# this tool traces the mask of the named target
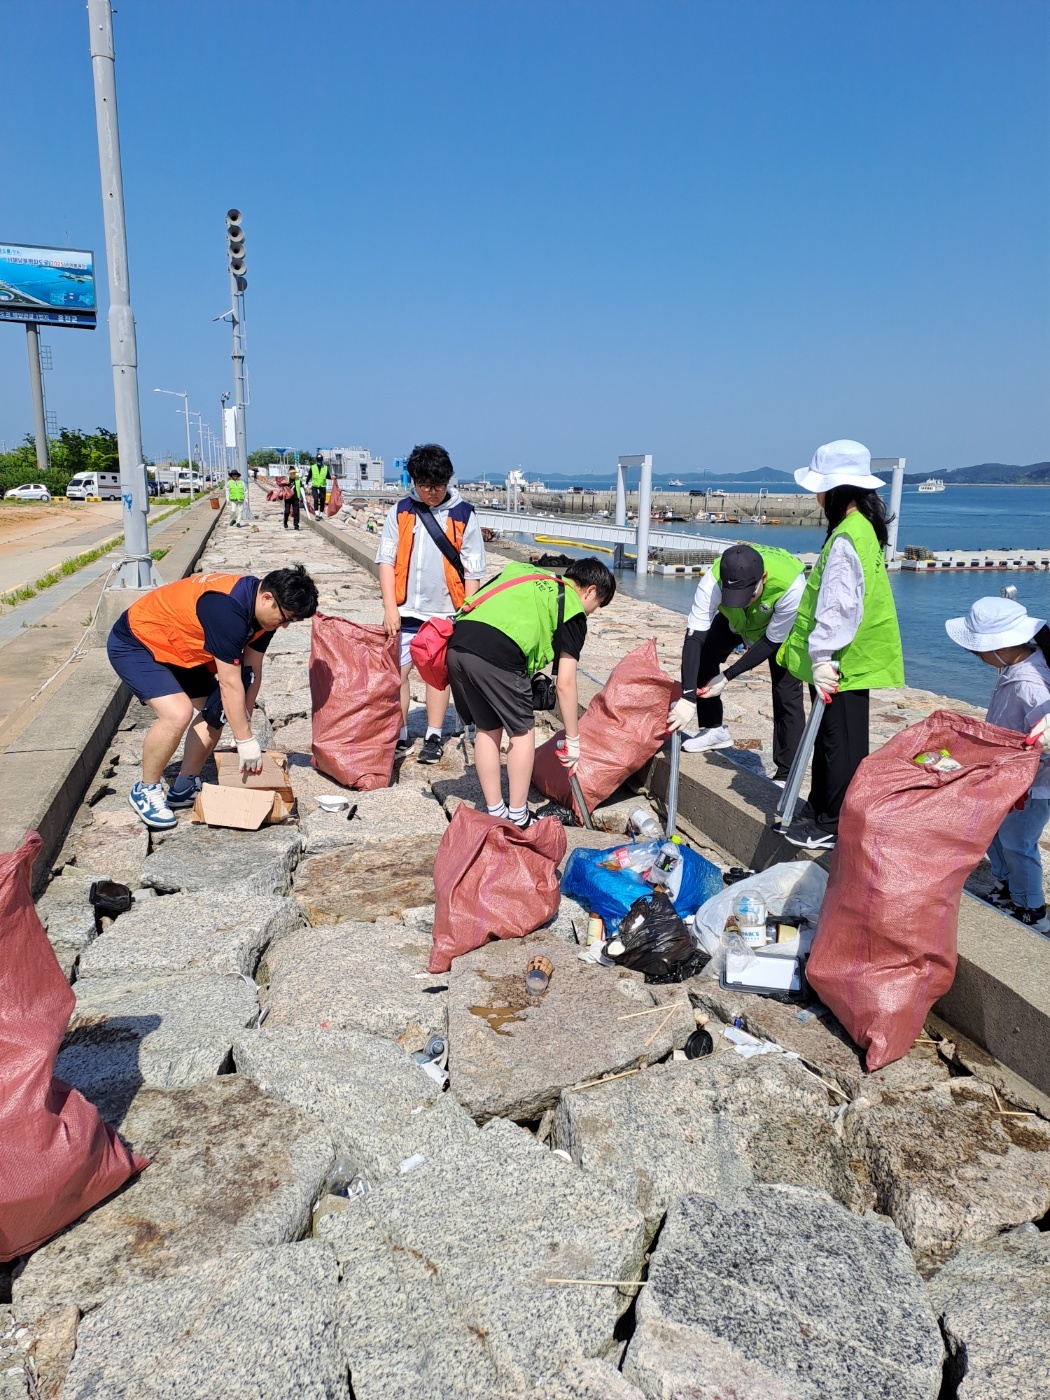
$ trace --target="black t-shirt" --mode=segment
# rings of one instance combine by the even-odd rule
[[[274,632],[264,632],[252,642],[252,636],[258,629],[254,611],[259,580],[252,576],[244,576],[237,581],[230,593],[206,592],[201,595],[196,605],[196,615],[203,629],[205,650],[216,659],[231,664],[241,664],[244,649],[250,644],[255,651],[265,654]]]
[[[481,656],[500,669],[527,674],[525,653],[509,636],[494,626],[466,618],[456,622],[449,644],[450,649]],[[579,661],[587,634],[587,618],[583,612],[563,622],[554,632],[553,643],[556,672],[558,659],[564,655]]]

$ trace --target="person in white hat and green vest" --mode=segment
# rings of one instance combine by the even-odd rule
[[[987,723],[1028,734],[1029,744],[1043,746],[1050,723],[1050,636],[1044,619],[1030,617],[1021,603],[1001,596],[980,598],[973,604],[967,616],[946,620],[945,627],[951,639],[999,672],[986,715]],[[1037,933],[1050,936],[1039,841],[1050,817],[1050,759],[1044,757],[1022,805],[1005,816],[988,851],[993,881],[992,889],[984,898]]]
[[[772,686],[774,781],[782,786],[788,775],[803,732],[805,718],[802,683],[775,660],[778,649],[791,630],[806,583],[802,562],[784,549],[740,543],[727,549],[699,582],[688,619],[682,657],[682,698],[673,706],[668,717],[668,729],[683,729],[696,719],[700,731],[681,745],[689,753],[729,748],[733,741],[724,723],[721,694],[729,682],[768,660]],[[719,668],[743,640],[747,647],[745,654],[725,670]]]
[[[794,845],[810,849],[832,848],[836,841],[840,810],[852,777],[869,751],[869,691],[904,685],[903,655],[899,628],[885,563],[888,534],[885,507],[877,491],[885,483],[872,474],[870,451],[857,441],[838,440],[819,447],[809,466],[794,473],[800,487],[815,493],[829,523],[825,543],[806,585],[794,623],[777,656],[778,663],[810,686],[827,702],[814,748],[808,808],[785,834]]]

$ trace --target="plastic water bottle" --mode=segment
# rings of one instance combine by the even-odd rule
[[[639,808],[632,812],[629,819],[629,824],[631,828],[637,835],[645,840],[652,840],[660,838],[663,834],[662,828],[654,815],[647,810]]]

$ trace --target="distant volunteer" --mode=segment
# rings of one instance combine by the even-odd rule
[[[402,724],[396,752],[407,755],[411,747],[408,729],[410,700],[411,642],[424,623],[433,618],[452,618],[466,598],[476,594],[486,568],[484,542],[474,509],[451,484],[455,470],[448,452],[437,443],[414,446],[405,465],[413,488],[386,516],[376,557],[387,634],[400,637],[401,708]],[[426,685],[427,728],[418,761],[424,764],[439,763],[443,756],[442,731],[449,701],[449,690]]]
[[[794,556],[780,548],[740,544],[729,547],[699,582],[688,619],[682,658],[682,696],[669,713],[668,726],[672,731],[699,722],[699,733],[683,742],[683,749],[692,752],[729,748],[733,742],[724,723],[722,693],[729,682],[768,661],[772,688],[774,779],[782,785],[788,774],[803,731],[805,716],[801,682],[777,662],[775,655],[794,623],[805,586],[803,564]],[[748,646],[744,656],[723,671],[720,667],[742,641]]]
[[[566,734],[556,749],[559,760],[571,776],[579,762],[577,664],[587,636],[587,618],[612,600],[617,586],[612,572],[596,558],[573,560],[560,579],[524,564],[510,564],[477,594],[469,609],[458,617],[448,644],[447,661],[453,699],[460,719],[475,726],[475,764],[489,814],[527,828],[533,820],[526,804],[536,755],[532,678],[553,661],[559,710]],[[504,732],[510,741],[507,757],[508,801],[502,795],[500,748]]]
[[[814,748],[809,809],[785,834],[793,844],[810,849],[829,848],[835,844],[841,807],[852,778],[869,751],[869,697],[871,689],[903,686],[905,680],[900,631],[884,559],[888,537],[885,507],[876,490],[885,483],[872,474],[869,449],[851,440],[838,440],[819,447],[809,466],[794,472],[797,484],[816,495],[828,522],[826,541],[806,584],[794,623],[776,658],[793,675],[810,684],[827,703]]]
[[[141,780],[130,791],[129,802],[142,821],[152,829],[165,830],[177,825],[175,810],[192,806],[201,785],[200,773],[228,722],[237,745],[240,772],[251,774],[261,769],[261,749],[249,725],[261,684],[264,655],[276,631],[317,612],[317,587],[301,565],[274,570],[262,578],[219,573],[195,575],[157,588],[138,599],[113,625],[106,645],[113,668],[141,703],[151,706],[157,717],[144,738]],[[184,755],[179,775],[166,793],[161,776],[185,735]]]
[[[241,526],[243,522],[243,514],[246,488],[238,470],[230,470],[227,486],[227,497],[231,508],[229,526]]]
[[[329,470],[328,465],[324,462],[319,452],[310,470],[310,486],[314,513],[319,516],[323,515],[327,501],[327,491]]]
[[[287,487],[289,494],[284,501],[284,512],[283,527],[287,530],[290,513],[293,519],[294,530],[298,531],[300,527],[300,511],[303,494],[303,482],[294,466],[289,469],[287,481]]]

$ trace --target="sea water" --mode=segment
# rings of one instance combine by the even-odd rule
[[[997,673],[951,641],[944,630],[945,619],[965,614],[979,596],[998,595],[1001,588],[1011,584],[1030,615],[1050,619],[1050,573],[1042,571],[900,571],[889,575],[902,633],[906,681],[910,685],[983,706],[988,703]],[[985,487],[947,487],[943,493],[921,494],[913,487],[904,489],[897,547],[922,546],[932,550],[1017,549],[1050,549],[1050,488],[989,486]],[[736,526],[691,524],[659,525],[661,530],[774,545],[799,553],[819,551],[824,539],[823,529],[748,524]],[[617,575],[618,588],[682,614],[688,613],[698,578],[653,575],[639,576],[626,569]],[[766,506],[766,514],[775,514],[776,496],[790,493],[778,489]],[[580,557],[589,551],[583,546],[563,551]]]

